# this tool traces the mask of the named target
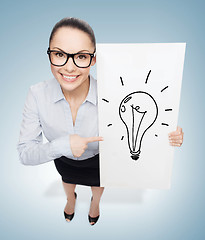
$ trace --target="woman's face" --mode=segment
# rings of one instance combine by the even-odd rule
[[[94,53],[94,47],[92,42],[88,34],[80,30],[67,27],[60,27],[54,35],[51,41],[50,46],[50,50],[57,50],[57,51],[61,50],[65,52],[70,54],[79,52],[84,53]],[[66,92],[70,92],[76,89],[88,80],[89,71],[91,66],[95,64],[96,60],[95,56],[92,60],[90,67],[87,68],[78,68],[74,63],[71,56],[68,61],[64,66],[60,67],[54,66],[51,63],[51,70],[54,76],[60,84],[63,91]]]

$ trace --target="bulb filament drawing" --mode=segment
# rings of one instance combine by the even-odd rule
[[[146,131],[153,125],[157,118],[158,114],[158,107],[156,102],[153,97],[149,94],[145,92],[141,91],[137,91],[129,94],[121,101],[119,108],[119,115],[126,128],[127,134],[128,145],[131,155],[132,160],[138,160],[140,156],[141,150],[142,140]]]

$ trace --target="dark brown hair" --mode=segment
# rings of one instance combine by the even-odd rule
[[[49,43],[49,47],[53,37],[58,29],[62,27],[68,27],[81,30],[82,31],[88,34],[92,42],[95,49],[96,49],[96,41],[93,29],[92,29],[88,23],[80,19],[71,17],[69,18],[64,18],[60,20],[60,21],[56,23],[52,30],[51,35],[50,33]]]

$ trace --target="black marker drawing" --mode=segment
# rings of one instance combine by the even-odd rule
[[[156,121],[158,114],[158,107],[156,102],[153,97],[149,94],[145,92],[141,91],[137,91],[129,94],[121,101],[119,108],[119,115],[123,123],[125,124],[127,132],[128,146],[130,150],[132,160],[136,160],[139,159],[141,148],[142,140],[145,133],[154,123]]]
[[[147,84],[148,79],[151,72],[151,69],[148,74],[146,79],[145,84]]]
[[[124,84],[121,76],[120,78],[122,86],[124,86]]]
[[[169,126],[169,125],[165,123],[161,123],[161,125],[168,126]]]
[[[167,86],[165,87],[160,91],[162,92],[169,87]]]
[[[102,100],[108,103],[109,103],[109,101],[103,98],[102,99]]]
[[[155,100],[149,93],[141,91],[137,91],[127,95],[121,102],[119,108],[119,114],[120,118],[125,125],[127,132],[128,146],[130,150],[132,160],[138,160],[141,152],[141,148],[142,140],[146,131],[153,125],[157,118],[158,114],[158,108],[157,104]],[[150,76],[151,70],[150,70],[146,78],[145,84],[147,84],[149,76]],[[124,82],[121,76],[120,78],[122,86],[124,86]],[[164,110],[167,111],[172,111],[171,107]],[[160,125],[169,126],[167,123],[162,123]],[[162,92],[169,87],[167,86],[160,91]],[[103,101],[109,103],[109,101],[103,98],[102,99]],[[113,125],[111,123],[106,126],[109,127]],[[156,133],[154,137],[159,137]],[[123,140],[124,136],[120,139]]]

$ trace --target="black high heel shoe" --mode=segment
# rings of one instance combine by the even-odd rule
[[[95,225],[98,220],[100,215],[97,215],[99,216],[92,218],[94,217],[91,217],[88,213],[88,219],[90,223],[91,226]],[[91,199],[92,202],[93,198],[93,196]],[[95,222],[93,223],[91,225],[91,222]]]
[[[65,219],[67,219],[71,221],[73,219],[74,215],[75,212],[71,213],[73,214],[67,214],[64,210],[64,215]],[[74,192],[75,196],[75,200],[77,197],[77,196],[76,192]]]

